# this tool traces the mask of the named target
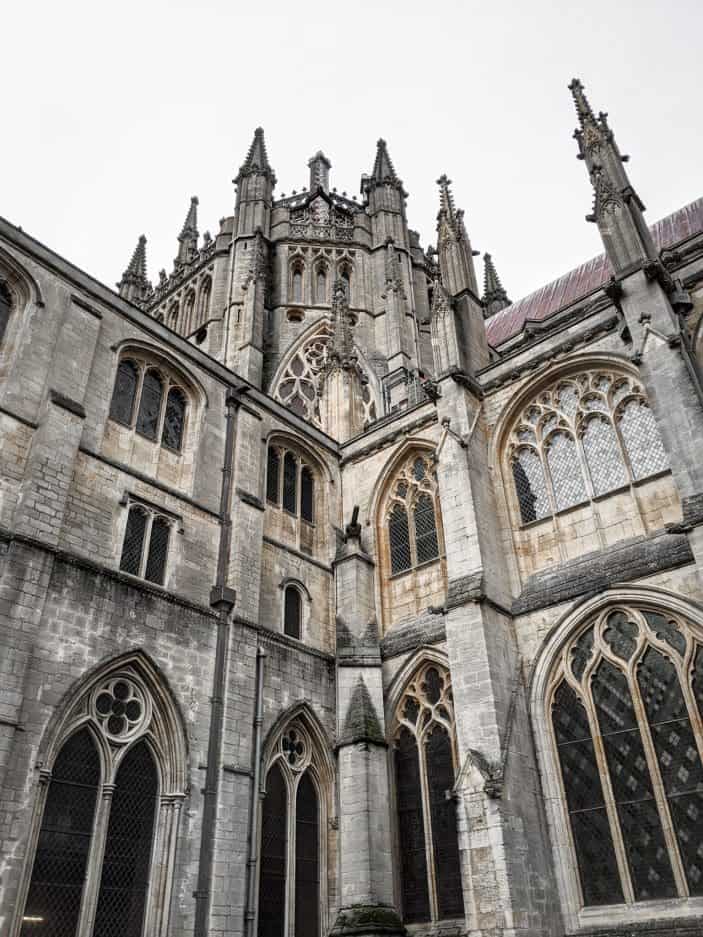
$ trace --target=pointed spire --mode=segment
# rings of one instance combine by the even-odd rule
[[[371,176],[364,174],[362,178],[362,192],[367,192],[375,187],[389,185],[398,190],[403,197],[408,197],[403,187],[402,180],[398,177],[388,152],[386,141],[382,138],[377,141],[375,160]]]
[[[197,196],[192,196],[188,212],[178,240],[183,240],[187,238],[193,238],[197,241],[198,236],[197,221],[197,209],[199,201]]]
[[[574,78],[568,86],[574,100],[577,114],[581,128],[583,129],[586,123],[596,123],[596,118],[589,102],[586,96],[584,87],[580,79]]]
[[[244,162],[240,168],[237,176],[234,182],[238,182],[242,176],[257,173],[268,176],[275,182],[275,174],[269,162],[264,137],[264,133],[263,128],[257,127],[254,133],[254,137]]]
[[[453,226],[456,219],[456,211],[453,198],[450,187],[452,183],[446,174],[442,174],[437,181],[440,188],[440,208],[438,214],[438,219],[445,217]]]
[[[440,191],[440,206],[437,217],[438,251],[438,258],[442,281],[452,297],[467,288],[477,296],[478,290],[473,261],[473,253],[464,222],[464,211],[456,209],[451,189],[451,180],[444,173],[437,181]]]
[[[486,318],[505,308],[511,304],[506,292],[501,282],[491,256],[489,253],[484,253],[484,294],[482,298],[485,307],[484,314]]]
[[[142,234],[139,239],[130,261],[120,281],[117,285],[120,296],[138,304],[144,303],[153,289],[147,278],[146,255],[146,237]]]

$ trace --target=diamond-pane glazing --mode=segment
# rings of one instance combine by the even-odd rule
[[[533,449],[521,448],[516,454],[512,463],[512,469],[521,515],[522,523],[528,523],[551,514],[551,508],[542,463],[538,454]]]
[[[439,550],[433,501],[429,495],[423,494],[418,499],[414,508],[415,538],[418,565],[435,559],[439,556]]]
[[[625,404],[619,418],[619,426],[635,479],[643,478],[668,468],[668,461],[653,413],[646,404],[637,400],[632,400]]]
[[[391,561],[391,570],[393,574],[405,571],[410,568],[412,564],[409,538],[408,515],[403,506],[396,504],[391,513],[388,524]]]
[[[606,418],[595,417],[588,420],[582,438],[582,442],[595,494],[599,495],[626,484],[628,480],[627,474],[620,450],[614,427]]]
[[[133,575],[140,575],[142,553],[147,517],[146,511],[138,505],[131,506],[128,516],[120,562],[120,570]]]
[[[582,502],[587,499],[587,493],[576,449],[576,444],[574,438],[566,432],[557,431],[548,440],[547,457],[557,510],[561,510]]]

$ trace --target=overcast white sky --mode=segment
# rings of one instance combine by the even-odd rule
[[[591,205],[591,190],[571,136],[576,121],[567,84],[575,74],[583,79],[595,110],[607,110],[622,151],[632,155],[629,171],[653,221],[702,195],[703,4],[698,0],[465,0],[390,0],[311,3],[227,0],[121,0],[116,3],[43,0],[2,5],[3,130],[0,151],[0,214],[111,287],[125,268],[140,232],[148,236],[149,277],[171,264],[191,194],[200,197],[200,230],[216,231],[219,218],[233,211],[233,178],[257,126],[262,124],[280,195],[308,184],[307,158],[321,147],[333,162],[331,185],[358,194],[360,174],[371,169],[377,137],[385,136],[397,171],[409,191],[408,218],[427,244],[434,235],[438,175],[449,174],[475,249],[491,252],[510,297],[516,299],[602,250],[596,228],[583,220]]]

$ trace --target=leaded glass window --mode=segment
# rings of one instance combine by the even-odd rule
[[[110,408],[110,417],[115,420],[126,425],[131,425],[133,416],[139,378],[139,368],[135,362],[126,358],[119,363]]]
[[[325,319],[314,332],[294,353],[275,382],[273,396],[298,415],[318,426],[322,426],[322,415],[320,405],[322,393],[322,384],[332,333],[329,321]],[[367,381],[363,386],[364,425],[369,424],[377,419],[378,410],[374,396]]]
[[[4,282],[0,280],[0,342],[2,342],[9,320],[12,308],[12,295]]]
[[[291,452],[286,452],[283,461],[283,493],[282,500],[283,508],[293,514],[297,514],[297,491],[298,469],[298,461],[295,455]]]
[[[267,458],[267,479],[266,483],[267,497],[267,501],[273,504],[278,505],[280,501],[279,486],[280,462],[280,455],[278,450],[274,446],[269,446]]]
[[[392,482],[386,504],[386,525],[391,574],[402,573],[415,567],[439,559],[440,547],[436,473],[429,455],[415,452],[402,465]]]
[[[154,442],[160,441],[162,446],[179,453],[183,446],[188,398],[183,389],[172,382],[166,373],[149,366],[148,361],[126,358],[119,362],[110,407],[110,418],[124,425],[133,428],[141,435]]]
[[[311,469],[307,466],[303,465],[301,468],[301,518],[311,524],[314,519],[314,478]]]
[[[259,888],[258,937],[320,937],[322,930],[321,884],[323,864],[323,817],[320,791],[315,779],[320,779],[313,760],[313,747],[305,727],[297,720],[283,731],[277,743],[267,775],[265,796],[262,804]]]
[[[678,616],[625,605],[598,613],[563,650],[553,683],[551,718],[584,906],[630,903],[703,895],[703,841],[700,828],[703,815],[703,744],[698,669],[703,647],[689,624]]]
[[[289,636],[300,640],[301,634],[302,610],[302,602],[300,592],[295,586],[289,585],[284,589],[284,633]]]
[[[140,577],[160,585],[164,582],[171,530],[175,518],[160,515],[149,505],[138,502],[132,502],[129,508],[119,567],[121,571]]]
[[[511,432],[507,454],[522,524],[529,523],[602,495],[666,469],[668,462],[653,414],[649,408],[641,386],[630,376],[593,370],[562,379],[535,395],[522,410]]]
[[[394,754],[397,827],[401,880],[402,912],[405,924],[463,918],[464,909],[455,801],[450,795],[455,783],[457,767],[454,734],[453,701],[449,671],[435,663],[427,663],[418,670],[408,685],[396,711]]]
[[[173,857],[168,842],[176,827],[159,811],[160,787],[163,782],[172,803],[181,796],[168,758],[157,768],[156,755],[171,744],[175,755],[179,743],[167,734],[165,714],[155,718],[156,701],[137,668],[128,662],[122,668],[97,676],[67,710],[65,720],[67,727],[80,723],[78,731],[68,728],[66,738],[58,740],[56,757],[49,756],[45,766],[47,786],[39,785],[39,797],[45,791],[38,835],[22,917],[21,937],[74,937],[84,933],[102,937],[146,937],[151,932],[146,920],[154,860],[159,868],[159,877],[172,874]],[[152,859],[157,822],[162,825],[158,858]]]

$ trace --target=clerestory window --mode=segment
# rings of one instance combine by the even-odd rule
[[[137,433],[149,440],[160,444],[171,451],[178,452],[182,451],[185,429],[188,399],[184,389],[170,378],[164,371],[145,362],[130,358],[125,358],[119,362],[110,408],[110,417],[118,423],[135,429]]]
[[[508,457],[522,523],[526,524],[603,495],[667,469],[668,461],[656,423],[640,384],[631,376],[593,369],[561,380],[537,394],[522,411],[510,436]]]
[[[552,739],[560,772],[563,808],[568,818],[571,845],[578,870],[582,906],[591,906],[635,903],[703,895],[703,851],[701,847],[701,819],[703,808],[703,645],[684,618],[661,609],[616,606],[599,613],[568,642],[557,664],[550,695]]]

